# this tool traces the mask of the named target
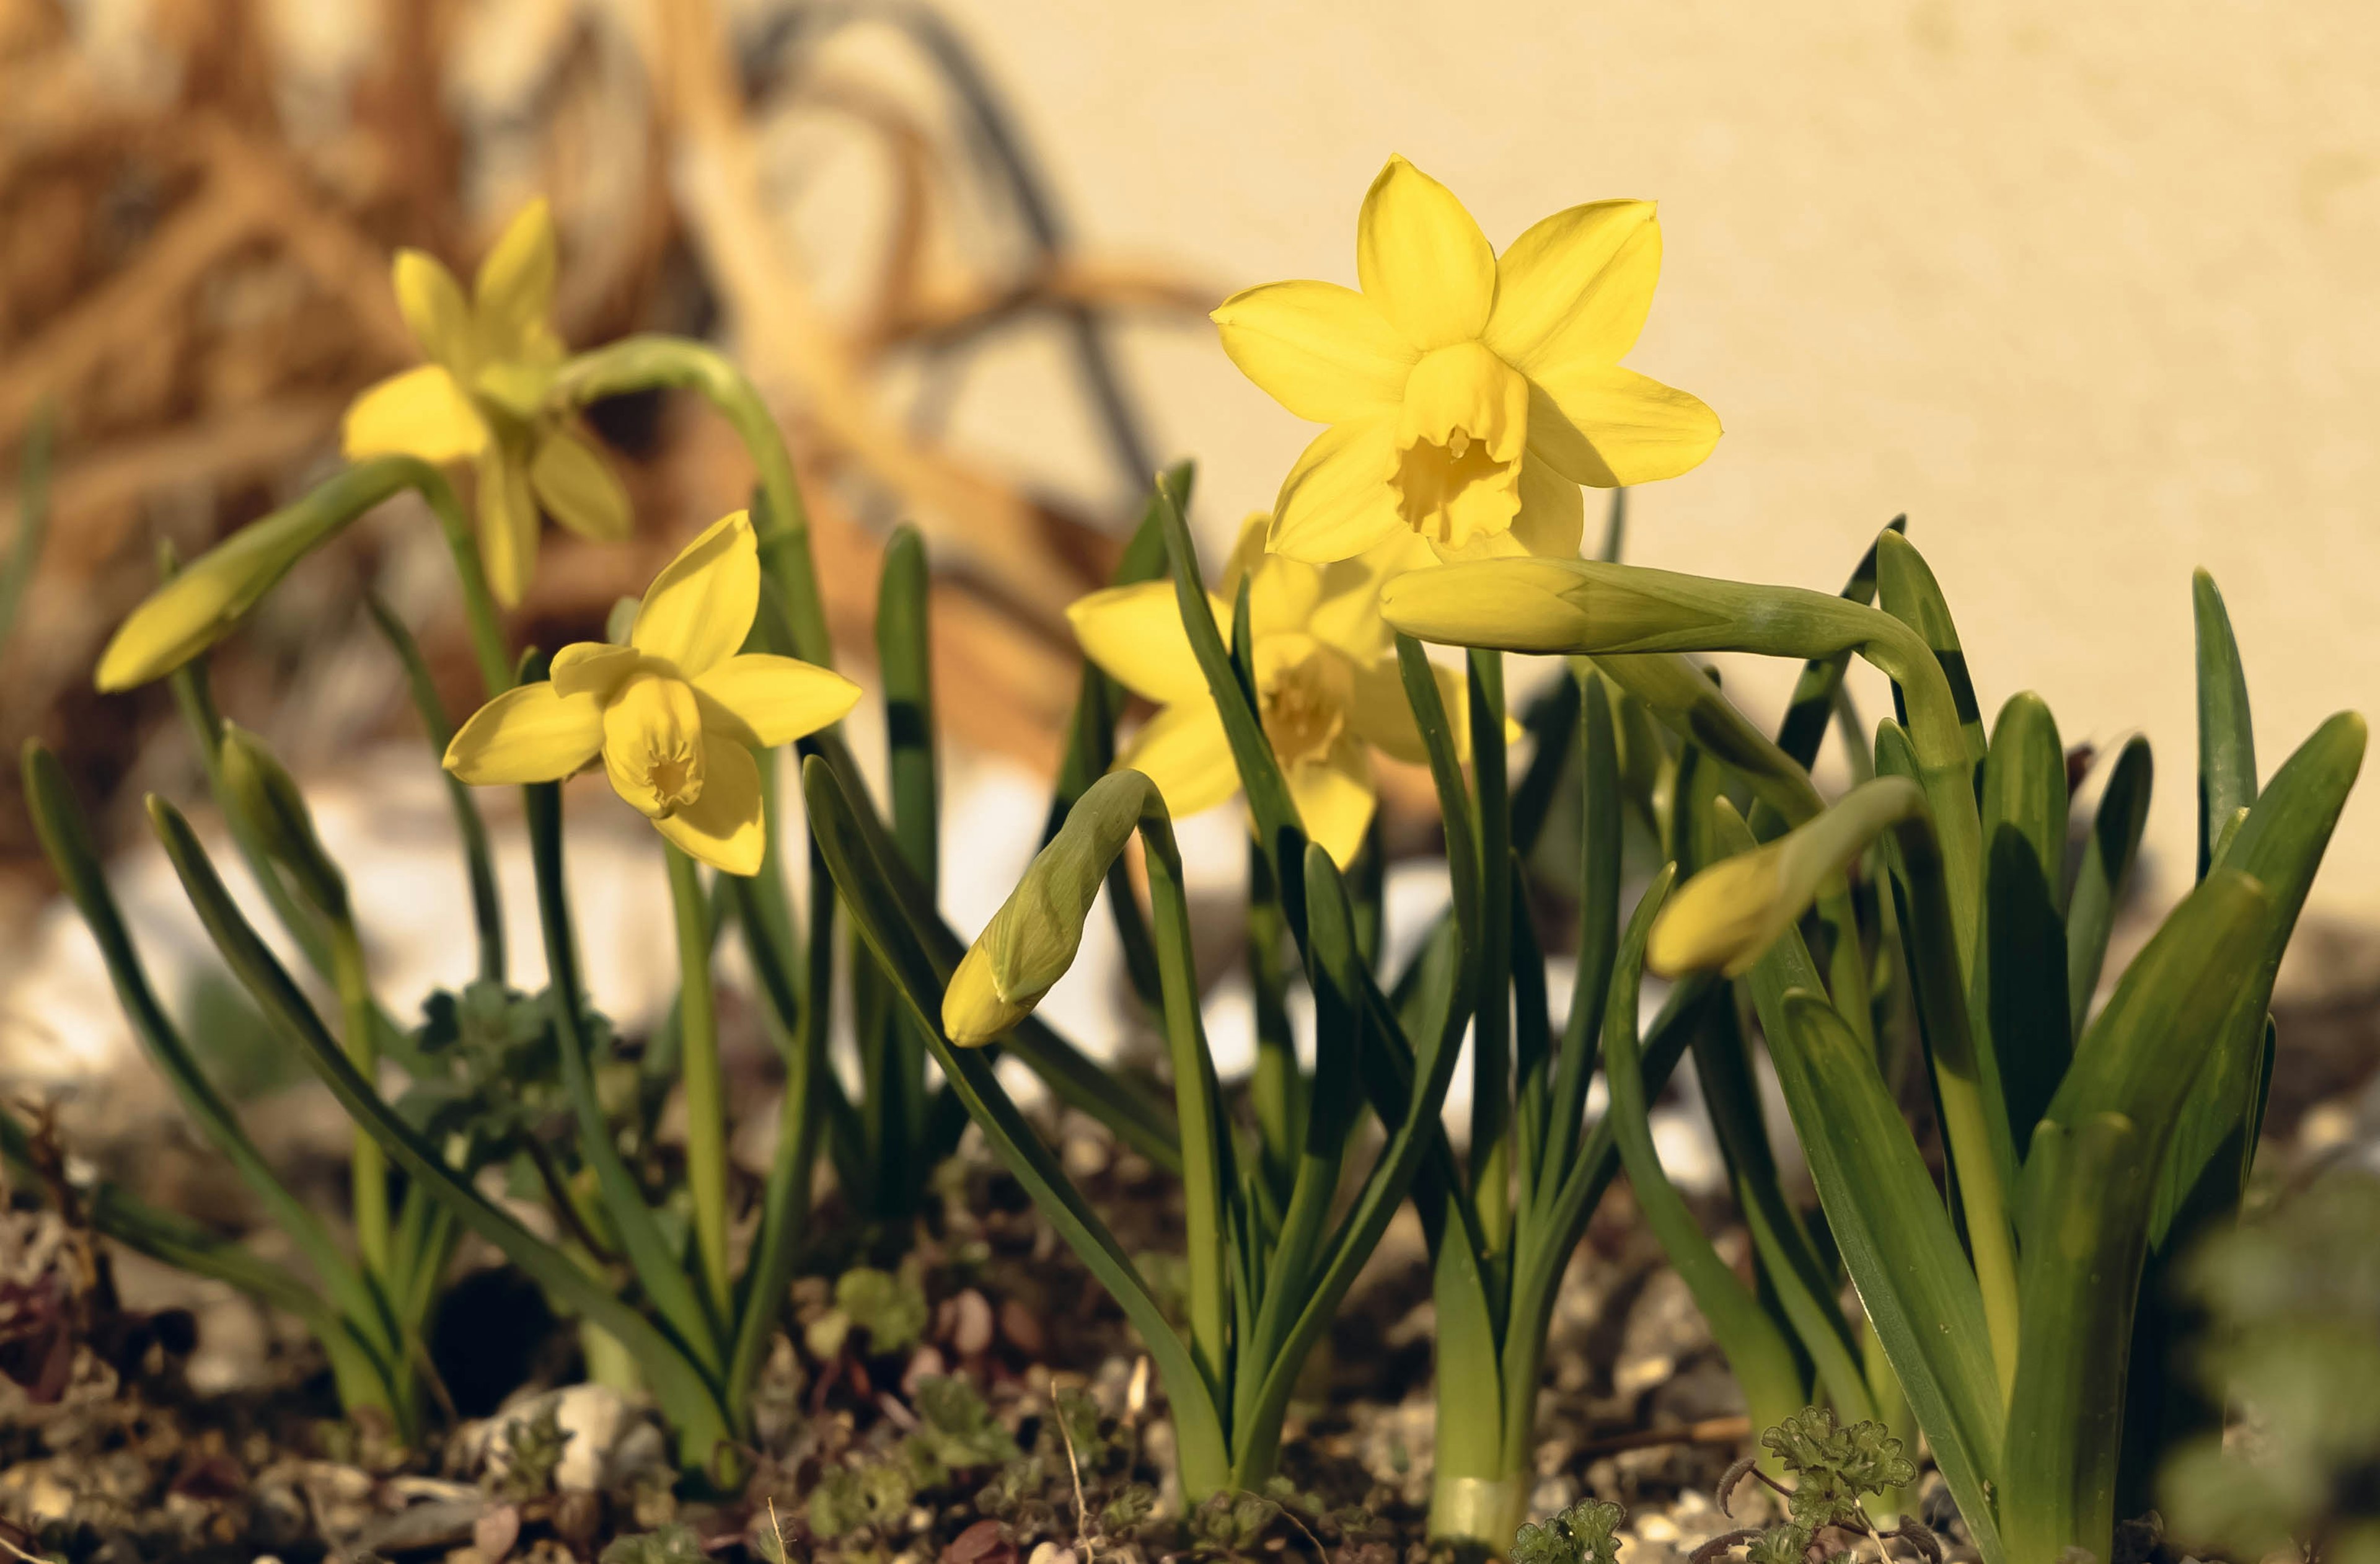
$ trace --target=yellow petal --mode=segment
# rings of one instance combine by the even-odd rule
[[[1393,413],[1332,426],[1310,443],[1286,478],[1276,502],[1269,548],[1291,558],[1318,564],[1355,557],[1405,529],[1390,480],[1397,467]]]
[[[533,571],[538,542],[539,515],[527,476],[517,454],[502,440],[491,440],[479,454],[477,495],[480,545],[491,591],[502,606],[514,607],[521,601]]]
[[[1067,608],[1067,616],[1087,658],[1137,695],[1160,704],[1205,698],[1208,690],[1181,618],[1175,588],[1169,579],[1100,589],[1075,600]],[[1209,594],[1208,600],[1219,625],[1228,635],[1231,608]]]
[[[477,456],[489,442],[486,426],[449,372],[437,364],[425,364],[379,382],[360,394],[345,414],[342,450],[350,461],[383,455],[410,455],[438,466]]]
[[[582,536],[600,541],[618,541],[629,536],[633,522],[627,493],[609,467],[589,444],[565,430],[551,430],[539,440],[529,468],[529,481],[541,506],[557,523]]]
[[[716,703],[732,720],[720,730],[747,744],[774,748],[819,731],[841,720],[856,704],[861,691],[856,684],[833,672],[786,656],[747,653],[730,657],[706,671],[694,683],[698,694]],[[706,732],[714,725],[706,706]]]
[[[738,511],[722,518],[691,541],[656,578],[643,599],[630,635],[630,643],[639,650],[673,662],[685,677],[696,677],[737,652],[757,612],[760,579],[756,540],[747,512]]]
[[[463,782],[478,785],[516,784],[557,781],[577,771],[596,755],[603,740],[602,705],[587,695],[565,696],[549,683],[525,685],[495,697],[472,715],[452,739],[443,758],[444,767]]]
[[[1400,156],[1392,156],[1370,187],[1358,219],[1357,269],[1364,294],[1413,346],[1425,351],[1479,337],[1489,318],[1497,283],[1495,254],[1475,221],[1451,191]]]
[[[1217,600],[1234,608],[1242,581],[1249,585],[1251,634],[1260,639],[1272,635],[1305,631],[1325,591],[1326,569],[1268,552],[1267,540],[1270,527],[1270,515],[1259,512],[1246,517],[1224,570]]]
[[[1398,662],[1392,655],[1358,669],[1350,715],[1357,736],[1394,758],[1415,764],[1427,764],[1428,755],[1405,692]],[[1467,685],[1461,672],[1434,664],[1431,669],[1460,759],[1468,759]]]
[[[1496,302],[1485,333],[1489,347],[1527,372],[1536,365],[1581,360],[1610,364],[1624,357],[1636,341],[1652,301],[1661,260],[1661,239],[1653,202],[1639,200],[1605,200],[1571,208],[1540,221],[1522,235],[1499,259]]]
[[[586,694],[605,704],[611,701],[631,675],[653,670],[648,661],[632,648],[602,642],[581,642],[566,645],[552,658],[548,673],[554,687],[565,696]]]
[[[1394,404],[1419,353],[1364,294],[1335,285],[1313,281],[1292,281],[1258,286],[1232,296],[1212,313],[1226,355],[1255,383],[1296,417],[1332,424]]]
[[[470,307],[454,275],[438,260],[418,249],[405,249],[398,250],[392,266],[394,287],[400,311],[415,341],[431,362],[443,367],[458,377],[468,379],[475,370],[474,325]]]
[[[748,749],[722,736],[705,734],[705,781],[701,795],[696,802],[652,824],[666,839],[694,859],[727,873],[748,877],[759,871],[765,845],[761,788],[758,766]]]
[[[1557,468],[1597,488],[1640,484],[1677,476],[1699,465],[1711,453],[1722,431],[1717,415],[1695,396],[1617,366],[1575,361],[1544,370],[1536,381],[1580,439],[1575,447],[1549,438],[1542,447]],[[1590,464],[1595,470],[1582,473],[1572,468]]]
[[[1117,760],[1117,768],[1140,770],[1157,784],[1170,813],[1178,818],[1218,805],[1238,791],[1239,782],[1219,711],[1210,697],[1203,695],[1168,706],[1139,729]]]
[[[556,241],[550,208],[542,197],[531,201],[516,215],[480,264],[474,285],[478,331],[485,356],[493,359],[531,357],[530,349],[542,331],[552,303],[556,272]]]
[[[1360,744],[1344,738],[1326,758],[1302,762],[1287,769],[1285,780],[1309,838],[1325,849],[1342,870],[1357,855],[1376,808],[1376,794],[1369,759]]]
[[[1537,557],[1566,559],[1579,557],[1584,530],[1584,497],[1578,485],[1559,473],[1532,451],[1524,461],[1519,484],[1522,506],[1512,526],[1512,535],[1524,552]]]

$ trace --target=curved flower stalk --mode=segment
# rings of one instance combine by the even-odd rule
[[[739,511],[721,519],[690,542],[661,573],[639,606],[626,646],[577,642],[554,655],[550,681],[519,686],[490,701],[461,726],[446,751],[445,767],[464,782],[480,785],[558,782],[601,758],[614,791],[686,855],[737,876],[757,874],[765,846],[759,773],[750,749],[778,747],[838,721],[858,700],[858,686],[829,670],[772,653],[738,653],[758,611],[761,575],[749,514]]]
[[[1499,256],[1453,193],[1401,157],[1392,157],[1368,189],[1357,222],[1358,291],[1315,280],[1277,283],[1240,292],[1213,312],[1225,350],[1249,378],[1294,415],[1331,426],[1309,445],[1281,485],[1269,541],[1274,551],[1317,564],[1347,559],[1395,540],[1449,561],[1520,554],[1574,557],[1583,531],[1582,485],[1609,488],[1677,477],[1706,458],[1722,431],[1716,417],[1699,399],[1619,366],[1642,330],[1658,274],[1661,239],[1652,202],[1611,200],[1569,208],[1533,225]]]
[[[476,467],[480,541],[492,587],[505,607],[519,603],[534,570],[540,509],[568,528],[599,541],[624,540],[632,526],[628,496],[598,453],[548,401],[548,391],[565,354],[548,321],[555,285],[556,242],[549,204],[540,197],[517,213],[480,266],[469,298],[447,268],[423,251],[401,249],[392,264],[393,283],[403,318],[429,362],[380,382],[361,394],[345,415],[342,446],[350,461],[391,454],[410,455],[440,466],[468,461]]]
[[[1264,551],[1270,518],[1259,512],[1246,519],[1217,594],[1208,599],[1217,624],[1227,634],[1238,591],[1247,589],[1257,714],[1305,830],[1342,869],[1354,859],[1377,808],[1372,751],[1418,764],[1427,757],[1403,691],[1389,632],[1376,607],[1384,560],[1377,556],[1318,566]],[[1160,580],[1106,588],[1079,599],[1067,612],[1085,654],[1105,673],[1160,709],[1123,748],[1115,764],[1150,776],[1175,815],[1192,814],[1221,803],[1240,788],[1224,721],[1194,652],[1172,582]],[[1467,758],[1464,688],[1458,676],[1439,674],[1463,755]]]

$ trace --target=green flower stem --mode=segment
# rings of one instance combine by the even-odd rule
[[[695,861],[674,846],[664,846],[681,972],[681,1073],[687,1110],[687,1175],[698,1257],[706,1298],[714,1323],[725,1322],[731,1315],[732,1285],[728,1259],[727,1158],[724,1097],[720,1061],[715,1000],[710,969],[710,936],[706,896]]]
[[[754,385],[723,354],[698,341],[659,333],[640,333],[572,358],[558,371],[547,394],[550,406],[573,408],[624,393],[666,388],[693,390],[709,401],[734,427],[754,464],[763,504],[753,516],[762,560],[783,594],[794,632],[794,655],[821,667],[832,667],[832,648],[808,542],[808,517],[781,431]]]
[[[334,985],[340,1000],[345,1024],[344,1040],[348,1061],[365,1080],[377,1080],[379,1058],[375,1031],[378,1013],[358,932],[351,917],[331,922],[331,947]],[[387,1288],[401,1280],[391,1274],[390,1202],[384,1152],[370,1132],[358,1125],[352,1130],[351,1173],[354,1227],[364,1267]]]
[[[1470,1153],[1472,1198],[1489,1255],[1509,1257],[1512,1219],[1512,1049],[1508,952],[1512,934],[1511,861],[1504,734],[1505,706],[1501,656],[1495,651],[1473,649],[1469,658],[1468,724],[1474,778],[1473,807],[1478,838],[1481,881],[1482,947],[1478,955],[1482,981],[1474,1019],[1474,1084]]]

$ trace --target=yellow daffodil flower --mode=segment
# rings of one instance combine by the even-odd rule
[[[1381,560],[1377,557],[1318,565],[1264,552],[1270,519],[1260,512],[1247,520],[1210,608],[1227,637],[1240,582],[1247,580],[1258,712],[1307,832],[1343,867],[1359,848],[1377,805],[1371,750],[1415,762],[1427,758],[1402,689],[1390,632],[1377,611]],[[1148,774],[1176,817],[1214,806],[1240,786],[1222,721],[1188,640],[1172,581],[1160,580],[1094,591],[1067,610],[1078,640],[1092,662],[1161,709],[1139,729],[1116,763]],[[1441,670],[1439,684],[1458,736],[1463,734],[1463,685]]]
[[[1276,503],[1270,548],[1316,564],[1350,558],[1403,533],[1449,561],[1521,554],[1574,558],[1584,527],[1581,485],[1612,488],[1674,477],[1700,464],[1722,432],[1715,414],[1697,398],[1617,366],[1641,333],[1658,277],[1661,242],[1652,202],[1611,200],[1570,208],[1533,225],[1499,257],[1457,198],[1401,157],[1392,157],[1370,188],[1358,218],[1357,291],[1316,280],[1277,283],[1237,293],[1213,313],[1225,351],[1250,379],[1296,416],[1331,426],[1310,444],[1287,476]]]
[[[552,661],[550,682],[522,685],[487,703],[457,731],[443,758],[446,769],[467,783],[488,785],[552,782],[572,775],[601,756],[613,788],[686,855],[730,873],[751,876],[761,864],[764,843],[760,778],[751,748],[779,746],[837,721],[857,702],[858,687],[832,672],[784,656],[738,652],[757,612],[760,580],[756,538],[747,512],[736,512],[704,530],[659,575],[638,607],[626,644],[578,643],[565,647]]]
[[[536,558],[540,507],[564,527],[600,541],[626,537],[632,521],[626,492],[593,447],[573,431],[566,418],[543,410],[546,389],[565,354],[548,321],[555,283],[555,236],[547,203],[540,198],[516,215],[480,267],[469,300],[447,268],[420,250],[400,249],[392,267],[397,300],[408,328],[430,362],[381,382],[363,392],[346,414],[343,445],[349,460],[387,454],[410,454],[435,464],[476,463],[482,554],[492,591],[507,607],[520,601]]]

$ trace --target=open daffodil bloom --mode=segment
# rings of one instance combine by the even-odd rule
[[[1219,625],[1228,629],[1240,582],[1247,581],[1258,713],[1307,832],[1342,867],[1357,852],[1377,806],[1371,750],[1418,762],[1427,757],[1403,693],[1390,634],[1377,609],[1381,562],[1378,556],[1318,566],[1264,551],[1269,518],[1260,513],[1248,519],[1224,575],[1221,597],[1208,598]],[[1161,580],[1096,591],[1071,605],[1068,615],[1086,654],[1108,673],[1160,708],[1124,748],[1116,764],[1148,774],[1176,817],[1213,806],[1237,792],[1239,782],[1222,720],[1192,649],[1172,583]],[[1442,694],[1463,734],[1461,681],[1442,673]]]
[[[703,531],[660,574],[639,607],[626,646],[581,642],[565,647],[552,660],[550,682],[523,685],[490,701],[457,731],[444,757],[445,768],[466,782],[489,785],[552,782],[572,775],[601,755],[613,788],[686,855],[733,874],[756,873],[764,849],[760,779],[751,748],[779,746],[839,721],[859,697],[856,685],[831,671],[780,655],[737,652],[756,614],[760,580],[756,538],[747,513],[737,511]]]
[[[1358,291],[1319,281],[1290,281],[1240,292],[1213,312],[1225,350],[1247,376],[1294,415],[1331,426],[1309,445],[1282,483],[1269,547],[1317,564],[1351,558],[1404,533],[1450,561],[1519,554],[1574,557],[1584,527],[1581,486],[1615,487],[1675,477],[1702,462],[1721,434],[1717,417],[1699,399],[1618,366],[1642,330],[1658,273],[1661,238],[1651,202],[1613,200],[1572,207],[1534,224],[1499,258],[1459,200],[1400,156],[1375,179],[1358,217]]]
[[[549,208],[539,199],[517,214],[480,267],[469,300],[447,268],[420,250],[400,249],[393,265],[395,289],[407,327],[431,362],[382,381],[364,391],[346,412],[342,441],[348,459],[403,453],[439,465],[475,462],[481,550],[492,591],[506,606],[519,602],[533,571],[540,508],[574,531],[602,541],[625,538],[632,521],[626,494],[596,451],[543,405],[547,387],[565,355],[548,321],[555,281],[555,240]]]

